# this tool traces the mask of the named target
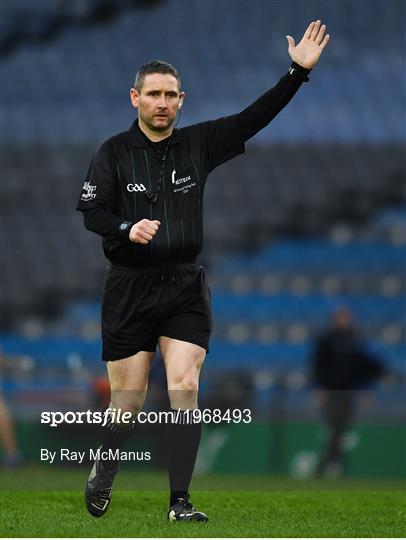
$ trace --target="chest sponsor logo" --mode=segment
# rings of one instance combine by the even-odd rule
[[[175,168],[172,172],[172,184],[179,185],[184,184],[191,181],[191,176],[189,175],[185,175],[185,176],[180,178],[176,178],[176,171]]]
[[[191,175],[186,173],[185,175],[179,178],[176,178],[176,170],[174,169],[171,176],[172,182],[174,186],[174,193],[181,192],[186,193],[184,194],[188,193],[189,189],[195,187],[196,183],[192,181]]]
[[[146,187],[141,183],[136,184],[138,183],[133,184],[129,183],[131,184],[127,184],[127,190],[130,192],[142,192],[146,191]]]
[[[91,186],[90,181],[85,181],[83,187],[83,192],[81,196],[81,200],[85,202],[96,198],[96,190],[97,186],[96,185],[92,185]]]

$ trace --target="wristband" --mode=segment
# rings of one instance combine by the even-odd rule
[[[305,82],[309,81],[309,77],[308,76],[311,70],[312,69],[307,69],[293,61],[292,60],[291,66],[289,70],[289,74],[290,74],[298,73],[303,78]]]

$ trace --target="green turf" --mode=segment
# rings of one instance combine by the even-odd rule
[[[299,479],[273,476],[265,474],[260,475],[250,474],[212,474],[208,475],[195,475],[192,486],[193,490],[230,491],[241,491],[242,488],[249,491],[350,491],[404,491],[406,487],[406,480],[358,479],[347,478],[333,479]],[[89,473],[89,466],[59,468],[51,465],[34,465],[15,470],[0,470],[0,490],[41,490],[77,490],[82,487]],[[166,472],[143,472],[122,466],[115,483],[115,490],[155,490],[162,491],[167,489],[168,483]]]
[[[195,477],[192,487],[193,503],[209,514],[209,524],[170,524],[166,523],[167,497],[167,477],[161,473],[142,473],[123,469],[117,479],[110,510],[103,518],[95,519],[88,515],[84,505],[82,492],[88,469],[61,469],[37,466],[24,468],[16,471],[2,471],[0,479],[1,495],[1,536],[8,537],[282,537],[406,537],[406,498],[404,481],[354,480],[301,480],[250,475],[216,475]]]
[[[109,512],[104,517],[96,519],[86,514],[81,492],[65,491],[25,492],[2,492],[2,536],[12,537],[242,537],[401,537],[406,534],[404,496],[403,492],[348,492],[344,491],[298,492],[214,492],[200,491],[194,493],[194,503],[208,513],[210,520],[208,524],[167,524],[165,516],[167,497],[165,492],[150,491],[138,492],[121,491],[115,492]]]

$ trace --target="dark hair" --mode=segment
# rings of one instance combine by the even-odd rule
[[[140,93],[144,82],[145,76],[148,74],[158,73],[165,74],[169,74],[176,78],[178,82],[180,90],[181,84],[179,75],[177,70],[170,64],[166,62],[158,60],[155,60],[142,65],[139,69],[135,77],[134,86],[138,93]]]

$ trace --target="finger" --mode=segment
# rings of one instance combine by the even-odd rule
[[[326,25],[323,24],[321,27],[315,40],[316,44],[320,45],[321,41],[322,42],[326,29]]]
[[[148,227],[154,230],[155,231],[157,231],[159,227],[160,223],[155,221],[152,221],[148,223]]]
[[[320,47],[323,51],[324,48],[327,44],[330,38],[330,36],[331,35],[327,34],[324,39],[320,45]]]
[[[288,49],[296,47],[295,46],[295,42],[293,37],[288,35],[286,37],[288,41]]]
[[[137,233],[137,241],[139,241],[143,240],[149,242],[152,238],[153,235],[149,234],[145,229],[140,229]]]
[[[151,229],[144,225],[145,226],[139,226],[136,231],[135,234],[135,238],[137,242],[138,240],[142,239],[150,241],[152,238],[156,233],[156,231]]]
[[[148,234],[155,235],[158,229],[158,227],[152,223],[150,223],[140,228],[140,232],[143,233],[145,233],[144,232]]]
[[[317,35],[321,24],[321,20],[317,20],[315,23],[310,36],[310,39],[315,40],[315,39]]]
[[[304,37],[306,38],[310,38],[315,22],[313,22],[315,21],[311,22],[305,32]]]
[[[138,243],[144,244],[144,245],[148,244],[148,241],[143,239],[144,238],[140,238],[140,237],[135,241]]]

